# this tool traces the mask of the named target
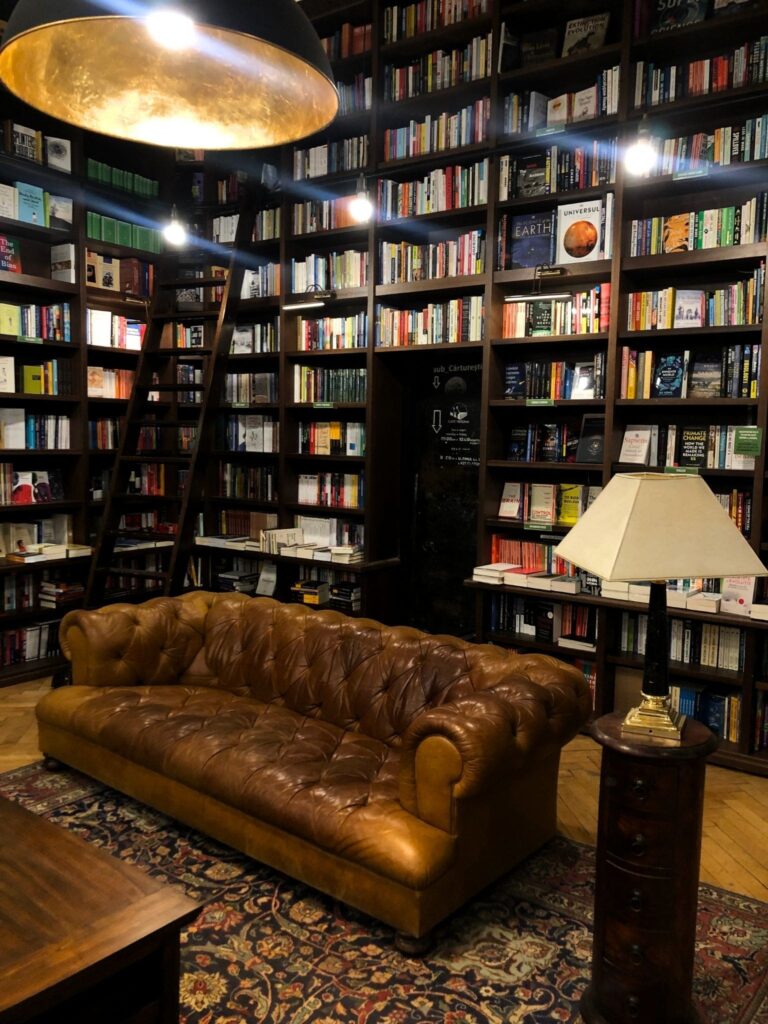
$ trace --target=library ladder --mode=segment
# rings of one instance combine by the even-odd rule
[[[182,592],[194,542],[195,517],[202,497],[205,459],[212,447],[216,413],[224,387],[226,365],[242,289],[245,265],[241,255],[249,249],[258,206],[252,197],[242,203],[226,281],[221,278],[183,278],[176,273],[156,285],[109,489],[86,591],[85,607],[95,607],[118,598],[166,596]],[[168,323],[216,320],[212,341],[201,347],[179,347],[175,331],[170,348],[163,330]],[[218,311],[204,307],[199,313],[175,310],[175,289],[188,288],[201,289],[224,286]],[[136,486],[136,472],[152,465],[156,483],[161,474],[166,485],[176,483],[175,493],[144,495],[128,489]],[[158,506],[167,510],[161,523],[128,527],[123,517],[132,510],[137,515],[146,510],[159,520]],[[200,381],[193,383],[179,382],[176,361],[200,365]],[[155,553],[158,557],[151,568],[137,568],[135,557],[128,566],[121,559]],[[198,403],[179,405],[176,400],[186,392],[200,394]],[[117,591],[107,583],[121,577]],[[181,431],[185,431],[189,444],[183,448]],[[179,416],[179,408],[190,413],[188,418]],[[162,418],[169,411],[174,418]]]

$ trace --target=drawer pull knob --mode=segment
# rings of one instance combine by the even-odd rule
[[[648,788],[647,781],[641,777],[637,777],[633,779],[632,786],[632,793],[640,800],[644,800],[648,794]]]
[[[632,853],[638,856],[642,856],[646,851],[646,839],[642,833],[638,833],[631,839],[630,846]]]
[[[643,960],[643,953],[641,947],[634,943],[630,948],[630,959],[633,965],[638,966],[642,964]]]
[[[636,996],[630,996],[627,1001],[627,1015],[631,1018],[636,1018],[639,1016],[640,1008],[640,999]]]
[[[642,908],[642,895],[640,889],[633,889],[630,898],[629,903],[632,910],[638,913]]]

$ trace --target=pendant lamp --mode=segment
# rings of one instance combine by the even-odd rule
[[[8,22],[0,51],[0,80],[20,99],[52,116],[82,128],[125,139],[164,146],[210,150],[270,147],[303,138],[325,127],[336,116],[338,100],[330,65],[314,28],[295,0],[19,0]]]

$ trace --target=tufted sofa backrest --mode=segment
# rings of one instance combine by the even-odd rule
[[[335,611],[317,612],[302,607],[239,594],[216,595],[197,591],[178,598],[157,599],[140,606],[124,606],[124,614],[115,614],[116,609],[69,613],[62,624],[62,648],[88,647],[79,654],[92,658],[79,680],[76,660],[75,682],[117,685],[148,683],[208,685],[286,705],[300,714],[320,718],[346,729],[353,729],[391,744],[397,744],[411,722],[425,710],[502,681],[521,671],[519,659],[496,647],[470,644],[449,636],[432,636],[408,627],[388,627],[371,620],[351,618]],[[87,636],[97,629],[98,647],[107,650],[96,663]]]

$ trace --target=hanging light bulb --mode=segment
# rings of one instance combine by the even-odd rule
[[[653,144],[647,127],[640,126],[635,142],[626,149],[624,156],[624,164],[627,172],[635,176],[646,176],[654,170],[657,160],[657,154]]]
[[[355,221],[362,224],[370,221],[373,215],[373,205],[369,197],[364,175],[361,174],[358,179],[357,192],[356,196],[352,199],[349,205],[349,210],[350,214]]]
[[[195,23],[189,16],[179,11],[168,8],[162,8],[149,13],[146,18],[146,27],[152,39],[159,45],[169,50],[180,51],[188,48],[193,44],[195,37]]]
[[[176,247],[180,247],[186,244],[187,238],[187,232],[185,227],[178,218],[175,204],[172,209],[171,220],[163,229],[163,237],[168,244]]]

